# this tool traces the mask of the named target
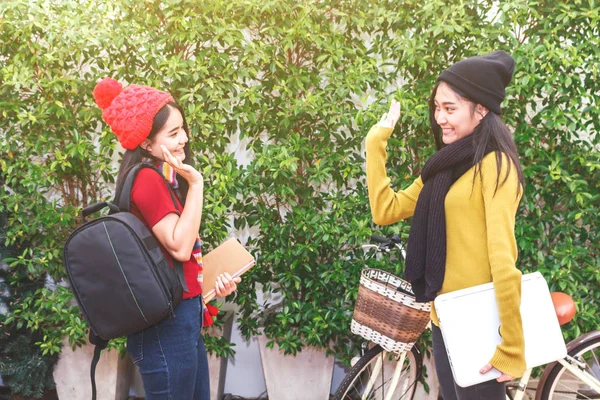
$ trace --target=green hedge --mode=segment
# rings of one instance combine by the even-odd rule
[[[0,4],[0,174],[5,183],[0,190],[0,211],[8,216],[7,244],[17,249],[17,256],[8,260],[14,283],[18,278],[63,280],[62,243],[78,221],[78,208],[112,196],[118,148],[91,96],[95,83],[107,74],[125,83],[141,83],[169,90],[184,106],[192,132],[195,161],[206,177],[205,213],[202,228],[206,251],[218,244],[232,227],[245,230],[259,263],[245,278],[234,301],[241,305],[240,322],[244,335],[254,335],[260,329],[287,352],[294,353],[306,344],[332,347],[339,356],[352,354],[349,321],[361,268],[367,264],[400,271],[402,266],[386,260],[365,260],[360,247],[373,231],[408,235],[408,221],[383,229],[371,223],[365,184],[363,138],[394,97],[401,102],[402,115],[389,146],[389,168],[395,188],[407,184],[434,150],[429,136],[426,99],[440,70],[464,57],[502,48],[510,52],[518,61],[512,85],[508,89],[504,118],[514,131],[528,181],[518,220],[519,265],[524,271],[541,270],[553,289],[561,289],[575,297],[580,313],[566,331],[569,338],[598,326],[600,268],[597,229],[600,206],[599,106],[600,86],[599,2],[595,1],[562,2],[510,1],[386,1],[208,0],[202,2],[179,0],[157,2],[78,0],[28,2],[16,0]],[[66,290],[41,290],[13,306],[4,322],[44,333],[40,345],[48,355],[60,351],[60,338],[67,333],[75,345],[83,340],[85,327]],[[237,162],[234,151],[249,152],[249,163]],[[262,287],[264,299],[257,299],[256,291]],[[210,341],[213,350],[224,344]]]

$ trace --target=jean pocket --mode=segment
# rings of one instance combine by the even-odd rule
[[[143,338],[145,332],[141,331],[130,335],[127,338],[127,351],[131,358],[133,363],[137,364],[143,360]]]

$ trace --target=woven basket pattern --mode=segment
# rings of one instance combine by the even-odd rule
[[[359,289],[351,326],[351,331],[379,345],[387,351],[396,352],[409,351],[428,324],[430,319],[430,303],[417,303],[412,293],[412,287],[409,283],[387,272],[376,269],[364,269],[361,276]]]

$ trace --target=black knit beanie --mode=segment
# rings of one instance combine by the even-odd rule
[[[497,51],[481,56],[475,56],[459,61],[441,73],[437,80],[447,82],[457,89],[465,93],[469,99],[487,108],[491,111],[499,115],[501,114],[501,103],[505,97],[505,89],[511,81],[515,63],[514,59],[510,55],[503,51]]]

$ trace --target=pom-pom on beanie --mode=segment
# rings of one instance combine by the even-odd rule
[[[93,94],[96,103],[103,111],[103,119],[111,128],[116,135],[123,148],[133,150],[145,140],[150,133],[155,115],[168,103],[175,101],[170,94],[151,87],[132,84],[124,89],[120,83],[107,76],[96,85]]]
[[[476,103],[480,104],[496,114],[501,115],[501,104],[506,95],[505,89],[511,81],[515,65],[515,61],[510,55],[503,51],[496,51],[485,55],[472,57],[459,61],[441,73],[437,80],[447,82],[457,89],[463,92],[472,100]]]

